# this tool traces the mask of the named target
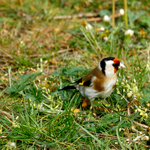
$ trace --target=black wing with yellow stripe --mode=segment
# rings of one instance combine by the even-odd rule
[[[91,80],[85,81],[84,83],[83,78],[81,78],[72,84],[74,84],[75,85],[71,85],[64,87],[61,89],[59,90],[65,90],[72,89],[76,89],[76,84],[81,85],[87,86],[91,86],[91,82],[92,84]]]
[[[92,80],[84,81],[83,78],[81,78],[75,82],[77,84],[86,86],[90,86],[92,82],[90,81]]]

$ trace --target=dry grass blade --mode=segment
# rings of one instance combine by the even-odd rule
[[[116,139],[117,139],[117,136],[112,135],[108,135],[100,133],[90,132],[94,135],[96,135],[102,138]],[[150,146],[144,144],[139,142],[140,141],[136,141],[126,138],[126,142],[127,141],[131,143],[132,142],[133,143],[137,143],[135,144],[141,145],[145,147],[150,148]],[[82,132],[86,134],[86,132],[82,131]],[[122,139],[125,139],[121,137],[119,137]]]
[[[12,118],[12,115],[7,112],[0,109],[0,114],[6,116],[10,118]]]

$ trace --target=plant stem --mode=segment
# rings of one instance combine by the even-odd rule
[[[11,67],[9,67],[8,70],[9,81],[9,85],[11,88]]]
[[[112,0],[112,25],[114,29],[115,26],[115,0]]]
[[[125,26],[127,30],[128,28],[128,24],[127,11],[127,0],[124,0],[124,5],[125,17],[124,15],[125,19]]]

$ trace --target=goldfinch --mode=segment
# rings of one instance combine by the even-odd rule
[[[75,82],[71,85],[64,87],[61,89],[60,90],[76,89],[79,90],[79,91],[83,97],[87,98],[91,101],[92,101],[96,98],[100,97],[103,98],[107,98],[112,92],[115,87],[115,86],[117,79],[117,75],[116,73],[118,69],[122,68],[126,68],[124,64],[122,64],[118,58],[110,57],[106,57],[99,62],[98,66],[86,75],[81,78]]]

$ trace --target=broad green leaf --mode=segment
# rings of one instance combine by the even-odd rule
[[[140,22],[144,24],[145,25],[149,26],[150,28],[150,16],[146,15],[147,16],[143,16],[140,20]]]

